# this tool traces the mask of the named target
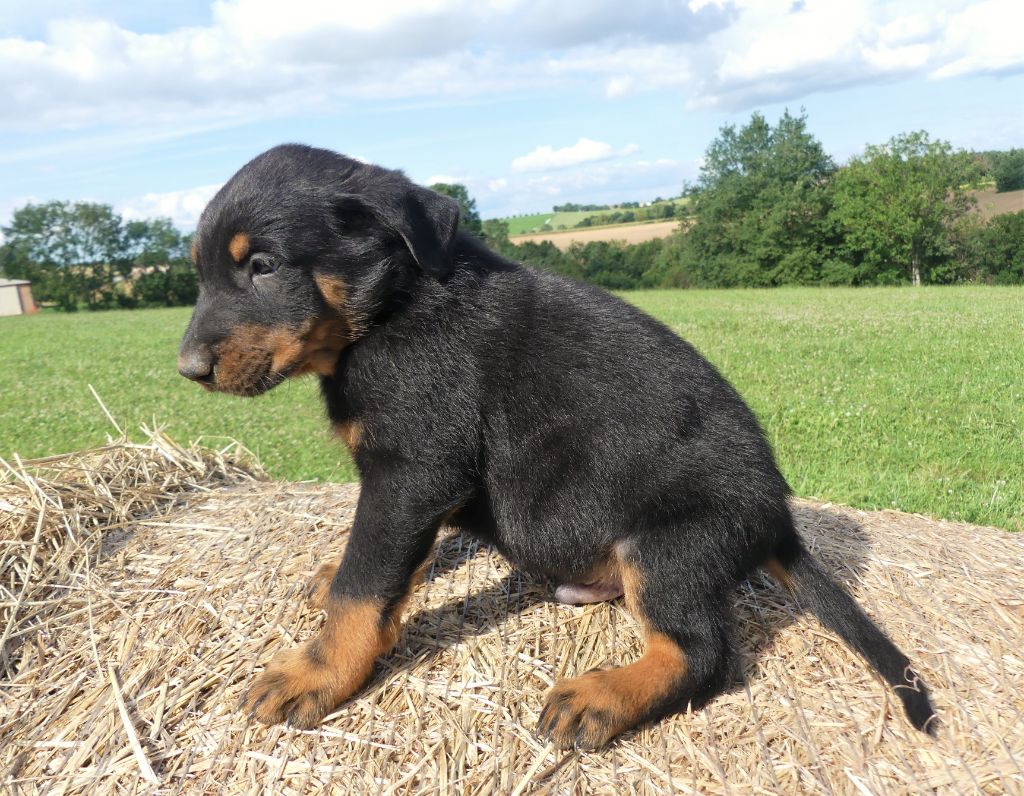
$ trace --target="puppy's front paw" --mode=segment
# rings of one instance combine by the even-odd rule
[[[281,652],[272,659],[250,688],[244,700],[244,709],[253,717],[265,724],[286,723],[302,729],[310,729],[319,725],[327,714],[358,688],[361,683],[344,683],[338,672],[325,663],[315,648],[315,641],[298,648]]]

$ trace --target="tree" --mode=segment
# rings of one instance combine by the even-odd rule
[[[509,226],[508,222],[500,219],[489,219],[482,222],[482,236],[487,245],[497,249],[509,241]]]
[[[460,208],[460,228],[481,236],[483,229],[481,219],[476,207],[475,199],[471,198],[466,187],[462,184],[436,183],[430,186],[431,190],[456,200]]]
[[[124,255],[134,265],[144,267],[158,265],[183,264],[188,260],[188,240],[174,226],[169,218],[130,220],[123,225],[123,243]]]
[[[827,218],[830,206],[829,181],[836,167],[821,145],[807,130],[806,115],[792,116],[787,110],[773,128],[760,113],[754,113],[746,126],[738,129],[732,125],[723,126],[707,151],[697,186],[689,191],[695,223],[688,235],[677,270],[700,284],[712,286],[751,286],[817,282],[822,264],[831,256],[832,241],[828,233]]]
[[[1004,192],[1024,189],[1024,149],[1014,149],[1001,154],[996,163],[994,170],[997,192]]]
[[[867,147],[864,153],[838,172],[834,182],[832,219],[836,230],[843,238],[845,252],[855,274],[854,282],[895,283],[909,279],[915,286],[932,280],[933,272],[950,261],[955,252],[955,228],[974,206],[976,201],[967,191],[981,176],[976,160],[968,153],[954,150],[948,142],[930,140],[926,132],[921,131],[894,137],[887,144]]]
[[[978,271],[978,276],[1003,284],[1024,284],[1024,211],[996,216],[974,230],[968,245],[968,258]]]
[[[25,270],[20,275],[38,282],[37,295],[44,300],[53,300],[66,309],[76,308],[79,301],[93,309],[114,304],[113,284],[115,273],[124,272],[131,266],[124,256],[121,237],[121,220],[109,205],[81,202],[52,201],[44,204],[29,204],[15,211],[9,226],[3,229],[7,243],[15,252],[14,260]]]
[[[132,305],[132,292],[117,287],[127,279],[135,265],[173,265],[187,262],[188,238],[181,235],[169,219],[151,219],[125,222],[109,205],[84,202],[52,202],[27,205],[15,211],[9,226],[3,228],[5,240],[0,261],[7,276],[33,280],[35,296],[70,311],[83,304],[92,309]],[[188,296],[180,276],[175,283],[175,296]]]

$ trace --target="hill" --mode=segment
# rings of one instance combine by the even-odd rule
[[[509,236],[562,231],[575,228],[581,225],[587,227],[639,222],[668,220],[676,216],[679,208],[687,204],[689,200],[684,198],[677,198],[657,201],[642,206],[632,203],[616,205],[597,210],[560,210],[509,217],[497,219],[509,224]]]

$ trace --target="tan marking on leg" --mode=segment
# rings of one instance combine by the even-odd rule
[[[228,249],[231,256],[236,263],[239,263],[246,258],[250,251],[251,241],[249,235],[243,232],[239,232],[232,237],[229,243]]]
[[[645,653],[637,662],[618,668],[591,672],[576,678],[559,682],[550,691],[538,724],[538,732],[562,749],[574,746],[590,749],[600,748],[616,736],[642,722],[659,702],[667,698],[686,676],[688,666],[685,653],[671,638],[652,629],[639,607],[639,599],[643,584],[641,574],[617,549],[610,560],[617,565],[624,589],[627,606],[642,625],[646,641]]]
[[[244,698],[243,708],[264,724],[285,722],[300,728],[314,728],[340,703],[353,694],[370,678],[375,660],[393,647],[400,634],[403,615],[416,585],[421,581],[429,563],[429,556],[411,576],[405,595],[388,611],[381,600],[354,600],[333,598],[330,594],[330,585],[338,565],[329,563],[321,566],[311,581],[309,591],[311,605],[326,609],[326,621],[318,637],[297,648],[278,653],[258,677]]]
[[[617,547],[613,552],[613,558],[617,564],[620,577],[622,581],[627,608],[642,625],[646,635],[649,629],[640,607],[639,598],[643,585],[642,577],[638,568],[628,561],[621,549]]]
[[[376,658],[388,651],[397,639],[400,624],[391,618],[383,619],[383,604],[376,600],[336,600],[328,598],[326,602],[327,617],[323,629],[318,637],[297,648],[284,651],[275,656],[258,677],[245,698],[245,708],[263,724],[286,722],[301,728],[315,728],[329,712],[359,689],[370,677]]]
[[[362,424],[357,420],[344,422],[335,424],[334,428],[336,433],[343,441],[353,454],[359,446],[362,440],[363,430]]]
[[[308,604],[315,610],[323,610],[326,605],[331,582],[340,565],[340,561],[333,561],[321,565],[311,579],[306,591]]]
[[[560,681],[550,691],[538,725],[538,733],[549,737],[555,745],[561,748],[576,746],[587,749],[600,748],[621,733],[634,727],[645,719],[658,702],[668,697],[687,675],[687,661],[684,652],[673,640],[660,633],[649,633],[645,653],[637,662],[609,670],[590,672],[574,679]]]
[[[789,573],[775,557],[765,562],[764,566],[776,581],[780,583],[788,592],[795,593],[796,590],[795,583]]]

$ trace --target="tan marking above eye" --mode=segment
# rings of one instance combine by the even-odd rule
[[[228,247],[230,254],[236,263],[240,263],[249,253],[251,242],[249,235],[243,232],[239,232],[232,237]]]

